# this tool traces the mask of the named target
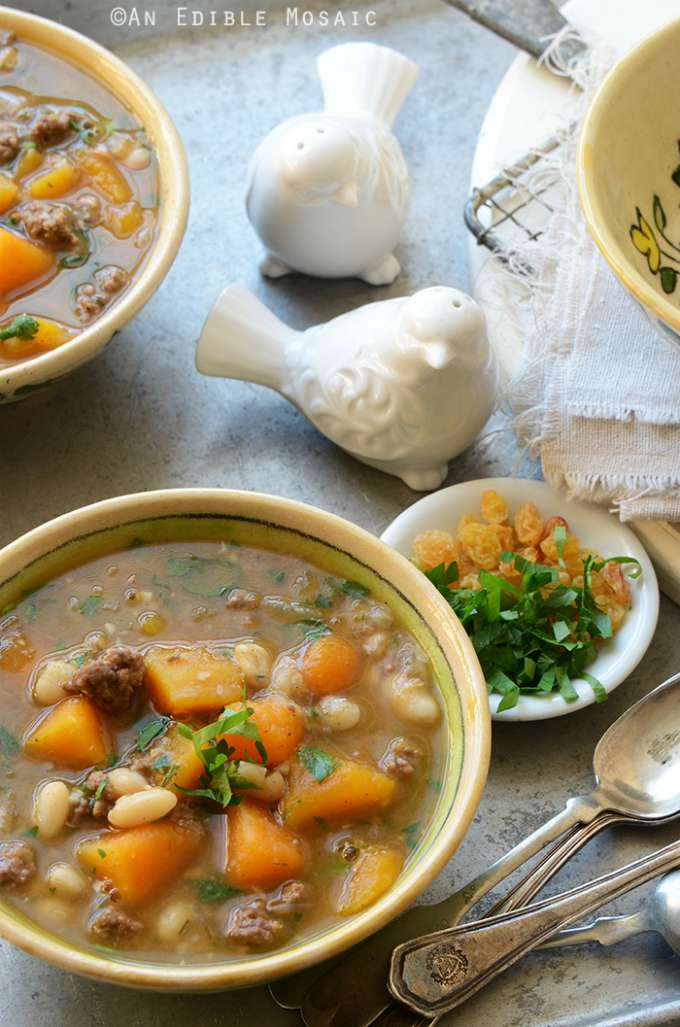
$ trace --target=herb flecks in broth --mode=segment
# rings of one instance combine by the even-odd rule
[[[201,960],[286,944],[299,932],[317,931],[374,903],[396,879],[423,834],[438,798],[436,786],[444,759],[439,728],[440,713],[428,658],[390,610],[359,582],[339,578],[296,557],[227,542],[151,545],[139,539],[128,550],[90,561],[19,599],[0,621],[0,687],[4,709],[0,734],[0,881],[4,897],[45,926],[71,939],[168,959]]]
[[[26,360],[62,346],[93,321],[125,292],[142,265],[155,237],[158,209],[158,178],[154,152],[143,128],[103,86],[63,60],[28,43],[16,39],[0,53],[0,366]],[[8,64],[1,56],[9,51],[15,56]]]

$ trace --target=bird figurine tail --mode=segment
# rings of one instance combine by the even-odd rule
[[[341,44],[325,51],[317,58],[317,67],[323,91],[326,112],[335,115],[372,117],[390,128],[414,83],[417,75],[417,66],[410,59],[387,47],[367,42]]]
[[[284,324],[248,290],[240,284],[231,284],[225,288],[206,319],[197,345],[196,366],[199,372],[207,375],[252,381],[277,390],[282,386],[285,374],[285,347],[298,333]]]

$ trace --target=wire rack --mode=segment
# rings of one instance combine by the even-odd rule
[[[502,170],[497,176],[481,187],[474,188],[465,205],[464,212],[465,224],[480,245],[484,246],[505,262],[513,261],[514,270],[530,275],[533,270],[529,262],[516,254],[518,244],[538,240],[545,230],[549,219],[555,210],[554,201],[558,187],[557,178],[546,177],[538,187],[530,187],[525,176],[560,145],[560,137],[554,136],[538,149],[527,154],[514,164]]]

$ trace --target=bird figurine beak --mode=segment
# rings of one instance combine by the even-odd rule
[[[427,343],[425,347],[425,360],[433,369],[438,370],[442,369],[449,364],[452,358],[452,353],[449,347],[444,342],[436,342],[432,343]]]
[[[358,190],[356,182],[348,182],[342,186],[332,195],[331,199],[340,204],[353,208],[358,207]]]

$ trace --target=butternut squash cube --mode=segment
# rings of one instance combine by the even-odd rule
[[[288,879],[299,875],[305,863],[306,854],[303,841],[286,827],[280,825],[269,810],[250,800],[244,800],[240,805],[229,807],[228,814],[227,849],[225,863],[225,872],[227,879],[232,886],[241,890],[272,889]]]
[[[49,320],[34,318],[38,330],[29,338],[23,338],[19,335],[13,336],[3,340],[1,345],[4,355],[12,359],[22,359],[55,349],[72,338],[73,334],[58,324]]]
[[[16,182],[9,176],[4,174],[0,174],[0,214],[6,212],[15,202],[18,196],[19,188]]]
[[[397,878],[403,866],[403,856],[395,850],[381,850],[370,847],[360,850],[358,857],[349,866],[349,870],[342,880],[338,893],[334,899],[334,908],[340,915],[347,916],[355,914],[371,905],[386,891],[390,888]]]
[[[284,803],[284,818],[288,826],[295,830],[303,829],[317,819],[329,822],[366,819],[382,812],[393,800],[396,787],[394,780],[376,768],[368,765],[343,759],[334,755],[336,767],[320,782],[296,759],[291,769],[289,790]]]
[[[46,275],[55,268],[55,258],[51,252],[11,232],[4,227],[0,227],[0,298]]]
[[[82,769],[103,762],[110,750],[105,731],[95,706],[83,695],[63,700],[43,714],[26,732],[23,742],[23,749],[28,756],[53,763],[64,768]]]
[[[144,213],[139,203],[134,199],[120,211],[111,208],[105,216],[104,225],[117,239],[127,239],[144,224]]]
[[[197,827],[187,827],[168,820],[161,820],[122,831],[107,831],[82,843],[78,849],[77,856],[83,870],[101,880],[109,880],[118,891],[122,902],[130,906],[138,906],[167,887],[181,874],[197,855],[204,839],[203,831]]]
[[[132,197],[132,190],[125,177],[111,158],[105,155],[88,149],[79,151],[77,156],[81,166],[92,181],[93,185],[108,200],[117,205],[121,205],[128,202]]]
[[[34,199],[48,199],[61,197],[72,190],[76,185],[80,176],[80,169],[75,166],[68,160],[62,159],[49,170],[32,181],[29,186],[29,192]]]
[[[149,650],[145,657],[148,687],[152,701],[159,711],[177,717],[218,713],[242,696],[245,682],[243,671],[229,656],[218,654],[204,648],[181,647],[169,648],[158,646]]]
[[[305,727],[304,716],[298,706],[281,698],[261,698],[248,703],[248,707],[254,711],[249,721],[255,724],[258,730],[260,740],[266,751],[268,765],[275,766],[291,758],[303,739]],[[248,760],[262,764],[262,759],[253,740],[237,734],[221,736],[234,751],[232,760]],[[234,709],[242,709],[242,704],[234,704]]]

